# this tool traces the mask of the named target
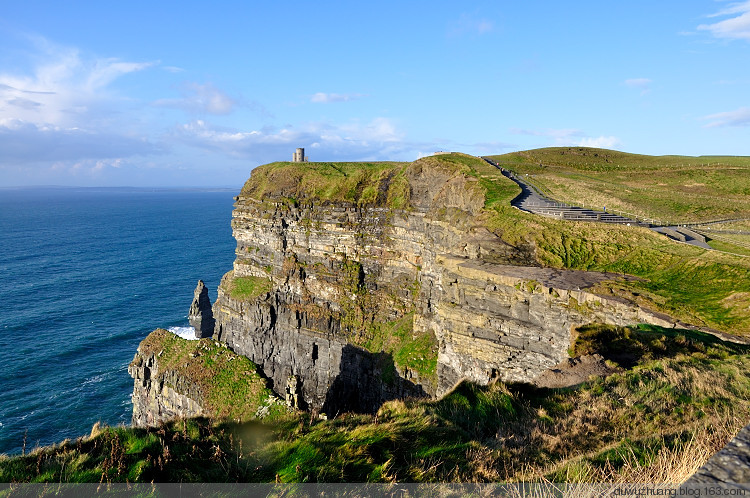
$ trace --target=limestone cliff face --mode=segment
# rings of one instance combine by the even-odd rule
[[[667,320],[628,303],[600,297],[586,290],[597,282],[617,276],[536,268],[532,247],[511,246],[482,227],[480,221],[484,198],[476,179],[416,163],[405,172],[410,184],[410,206],[403,210],[334,203],[239,196],[236,201],[232,224],[237,246],[233,271],[224,276],[214,308],[216,338],[259,365],[279,394],[292,376],[299,378],[302,405],[330,413],[350,409],[373,411],[385,400],[407,396],[437,396],[448,390],[462,377],[484,384],[495,378],[516,381],[530,380],[567,357],[573,327],[593,321],[620,325],[641,322],[668,324]],[[411,334],[432,339],[438,364],[432,370],[414,367],[409,358],[398,358],[372,345],[379,325],[411,318]],[[246,279],[270,279],[270,291],[244,297],[231,292],[235,281]]]
[[[264,202],[241,196],[237,200],[233,222],[234,235],[238,242],[234,271],[224,277],[213,312],[217,320],[216,337],[260,365],[277,390],[294,374],[300,377],[304,403],[310,407],[332,413],[346,409],[374,410],[385,400],[408,396],[431,395],[437,392],[436,376],[423,376],[415,369],[396,366],[396,377],[390,378],[394,360],[381,351],[370,352],[356,345],[368,341],[366,329],[374,323],[389,323],[415,311],[418,301],[429,301],[432,289],[422,281],[432,270],[437,255],[449,250],[467,254],[479,251],[479,240],[466,225],[482,204],[467,179],[453,179],[448,173],[415,171],[411,179],[415,209],[408,212],[375,207],[358,207],[336,204],[293,206],[283,202]],[[271,278],[274,290],[249,301],[233,298],[228,291],[232,280],[245,277]],[[441,209],[445,219],[436,219],[432,212]],[[508,247],[509,256],[516,251]],[[455,223],[446,218],[454,215]]]
[[[155,426],[167,421],[177,418],[187,418],[210,415],[201,405],[199,401],[202,397],[200,390],[190,379],[174,370],[160,370],[158,354],[151,352],[142,355],[139,351],[127,370],[134,379],[134,390],[132,396],[133,405],[132,424],[136,426]]]
[[[528,382],[568,357],[575,328],[588,323],[623,325],[646,323],[663,326],[673,326],[669,317],[648,311],[626,301],[603,297],[586,290],[599,282],[619,278],[616,274],[502,265],[446,256],[439,258],[441,273],[438,283],[440,298],[431,313],[418,314],[419,326],[434,330],[440,341],[438,361],[439,394],[464,377],[482,384],[496,377],[505,381]]]

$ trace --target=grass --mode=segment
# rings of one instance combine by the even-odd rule
[[[313,162],[305,163],[275,162],[254,169],[251,176],[242,189],[241,194],[257,199],[284,199],[296,206],[300,201],[346,202],[358,205],[384,205],[395,208],[407,207],[409,194],[409,185],[404,173],[408,163],[389,162],[339,163]]]
[[[277,416],[286,410],[258,372],[257,366],[244,356],[237,355],[220,343],[210,339],[203,339],[196,341],[189,341],[163,329],[157,329],[144,339],[139,346],[140,356],[132,361],[137,367],[144,356],[156,355],[159,373],[176,372],[179,377],[190,379],[195,385],[200,395],[199,403],[217,417],[243,421],[255,419],[260,409],[265,408],[270,417]]]
[[[717,250],[725,252],[739,255],[750,256],[750,248],[746,244],[738,245],[737,243],[733,243],[725,239],[719,239],[718,237],[708,241],[709,246]]]
[[[548,191],[557,200],[600,209],[617,210],[635,217],[655,219],[665,223],[679,223],[732,218],[750,218],[750,157],[724,156],[651,156],[632,154],[609,150],[580,147],[554,147],[494,156],[502,165],[521,174],[529,174],[533,182]]]
[[[597,353],[623,367],[630,368],[639,363],[677,355],[712,354],[714,346],[721,345],[721,350],[733,354],[750,354],[750,346],[740,344],[724,343],[712,335],[693,330],[677,329],[668,329],[656,326],[643,324],[636,327],[618,327],[611,325],[591,324],[577,328],[577,335],[572,347],[572,355],[578,356]]]
[[[232,273],[228,279],[222,281],[222,283],[228,290],[231,297],[239,300],[248,301],[271,291],[273,287],[272,280],[268,277],[247,276],[239,277],[235,277]]]
[[[177,421],[152,429],[105,428],[92,437],[40,449],[29,455],[0,458],[0,480],[7,482],[209,481],[302,482],[487,482],[491,481],[584,482],[681,482],[742,427],[750,415],[750,347],[727,343],[705,334],[648,327],[623,329],[599,326],[579,330],[576,351],[609,355],[621,348],[634,352],[623,371],[605,378],[593,378],[578,387],[558,389],[537,389],[527,385],[495,383],[484,387],[463,382],[439,401],[409,400],[388,402],[374,415],[345,414],[332,420],[316,420],[306,413],[289,413],[270,422],[218,423],[203,419]]]
[[[245,439],[255,425],[214,424],[205,418],[175,421],[157,428],[141,429],[119,427],[98,429],[89,437],[84,437],[55,446],[39,449],[27,455],[13,458],[0,457],[0,482],[61,482],[65,483],[88,482],[172,482],[176,483],[203,482],[234,482],[247,479],[253,474],[234,457],[239,447],[234,441],[240,441],[232,431],[242,426]]]
[[[418,374],[421,381],[436,385],[437,380],[436,374],[438,346],[436,336],[430,331],[415,333],[413,328],[414,312],[409,312],[400,319],[389,322],[374,324],[371,328],[369,336],[360,345],[372,352],[385,352],[391,354],[395,365],[399,367],[401,371],[408,369]]]

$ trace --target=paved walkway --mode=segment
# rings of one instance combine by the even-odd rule
[[[700,496],[700,494],[687,492],[695,489],[704,491],[708,489],[714,491],[716,495],[731,496],[745,496],[750,489],[750,424],[741,430],[724,448],[708,460],[709,461],[681,486],[685,496]],[[706,487],[705,484],[725,484],[729,487]],[[733,489],[742,490],[745,493],[725,491]]]
[[[487,162],[500,169],[503,175],[517,183],[523,192],[511,201],[511,205],[530,213],[572,221],[588,221],[646,227],[663,234],[674,240],[698,246],[707,249],[712,249],[706,242],[706,237],[686,227],[676,226],[655,226],[638,220],[625,217],[611,213],[578,207],[552,200],[545,196],[532,185],[514,173],[501,167],[496,161],[486,158],[482,158]]]

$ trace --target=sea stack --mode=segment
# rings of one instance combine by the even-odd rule
[[[213,316],[211,304],[207,289],[203,281],[199,280],[194,293],[194,297],[188,314],[188,318],[191,325],[195,330],[195,335],[198,339],[203,338],[212,337],[214,330],[215,321]]]

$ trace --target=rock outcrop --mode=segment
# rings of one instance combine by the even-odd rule
[[[190,324],[195,330],[195,337],[198,339],[212,337],[214,332],[215,321],[213,316],[212,307],[206,286],[202,280],[199,280],[194,293],[194,297],[188,313],[188,319]]]
[[[132,425],[137,426],[156,426],[163,422],[177,418],[186,418],[209,415],[206,409],[201,405],[202,395],[198,386],[188,377],[173,369],[163,368],[159,363],[160,351],[155,351],[151,348],[139,348],[127,371],[134,379],[134,390],[131,398],[133,403]]]
[[[282,401],[268,388],[266,379],[257,373],[257,367],[251,361],[228,350],[225,345],[211,339],[186,340],[164,329],[156,329],[141,342],[128,370],[134,380],[132,425],[137,426],[154,426],[172,419],[202,416],[244,421],[286,411]]]

